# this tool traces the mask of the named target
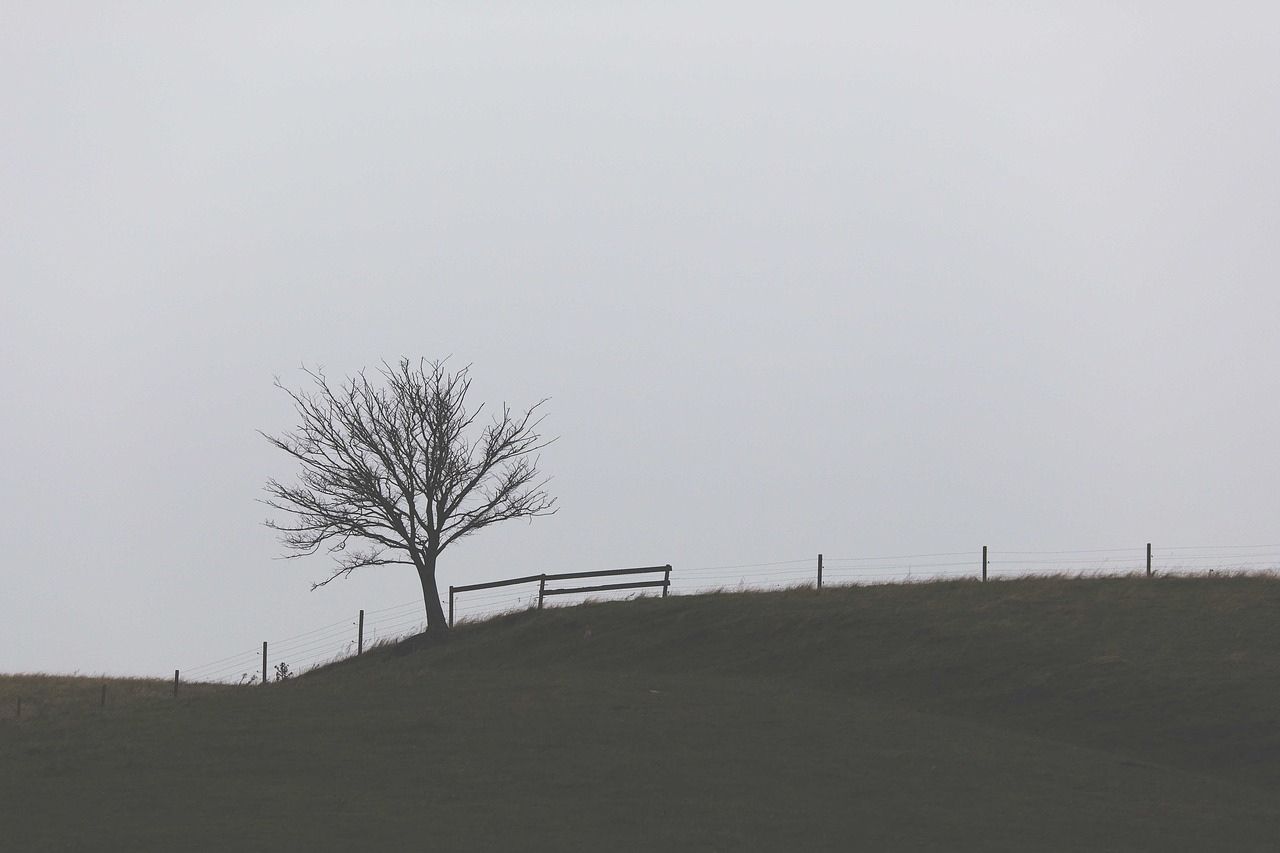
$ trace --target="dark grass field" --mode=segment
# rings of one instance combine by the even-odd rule
[[[99,708],[101,679],[0,677],[0,846],[16,850],[913,850],[1276,850],[1280,846],[1280,634],[1275,630],[1280,581],[1267,577],[1172,577],[961,582],[650,599],[523,613],[458,628],[450,644],[398,657],[388,647],[276,685],[243,687],[185,686],[174,701],[171,682],[110,682],[107,708]],[[42,706],[14,719],[17,692]]]

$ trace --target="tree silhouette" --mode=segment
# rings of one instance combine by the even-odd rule
[[[289,521],[266,520],[266,525],[278,532],[290,558],[311,555],[324,549],[334,556],[338,567],[314,589],[366,566],[405,564],[416,568],[422,586],[429,634],[442,635],[448,631],[436,580],[438,557],[451,543],[503,520],[553,514],[556,509],[537,466],[536,452],[551,442],[538,434],[545,399],[518,415],[504,404],[483,428],[476,425],[483,406],[470,413],[465,403],[470,386],[469,367],[450,373],[442,361],[401,359],[394,367],[384,362],[376,383],[364,371],[335,387],[320,369],[306,371],[315,385],[310,393],[291,391],[277,379],[275,385],[290,395],[301,421],[294,431],[277,437],[261,433],[267,440],[299,461],[302,469],[295,485],[267,480],[268,505],[289,515]]]

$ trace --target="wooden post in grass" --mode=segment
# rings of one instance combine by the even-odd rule
[[[267,685],[267,643],[265,640],[262,645],[262,684]]]
[[[667,564],[665,567],[664,578],[664,584],[662,593],[662,597],[667,598],[670,584],[670,576],[672,569],[671,565]]]
[[[454,586],[450,584],[449,591],[449,614],[448,623],[451,629],[454,624]]]
[[[823,586],[823,554],[818,554],[817,565],[817,592],[821,593]]]
[[[538,609],[542,611],[544,602],[545,592],[546,576],[544,572],[540,577]]]
[[[1147,542],[1146,549],[1146,577],[1152,577],[1152,544]]]
[[[175,669],[174,680],[173,694],[175,699],[177,698],[179,686],[179,670]]]
[[[364,611],[362,608],[359,612],[358,639],[358,648],[357,652],[358,656],[362,655],[364,627]]]
[[[988,574],[988,546],[984,545],[982,549],[982,582],[987,582]]]

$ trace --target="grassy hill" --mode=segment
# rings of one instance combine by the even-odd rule
[[[111,683],[107,708],[99,707],[101,681],[0,677],[0,826],[13,849],[102,850],[512,850],[778,850],[1272,850],[1280,833],[1280,634],[1275,630],[1280,581],[1267,577],[1063,579],[963,582],[648,599],[517,614],[458,628],[450,645],[398,657],[390,647],[268,687],[185,687],[176,701],[165,681]],[[30,697],[22,719],[13,718],[17,693]]]

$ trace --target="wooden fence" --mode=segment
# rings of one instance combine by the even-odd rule
[[[661,588],[663,598],[667,597],[670,586],[671,564],[660,566],[616,569],[610,570],[534,575],[499,581],[449,587],[449,614],[448,621],[451,628],[454,623],[454,603],[456,594],[513,585],[537,582],[539,586],[537,608],[542,610],[546,596],[632,589]],[[632,581],[568,587],[548,587],[547,584],[568,580],[593,579],[626,575],[655,574],[660,572],[664,574],[661,580]]]

